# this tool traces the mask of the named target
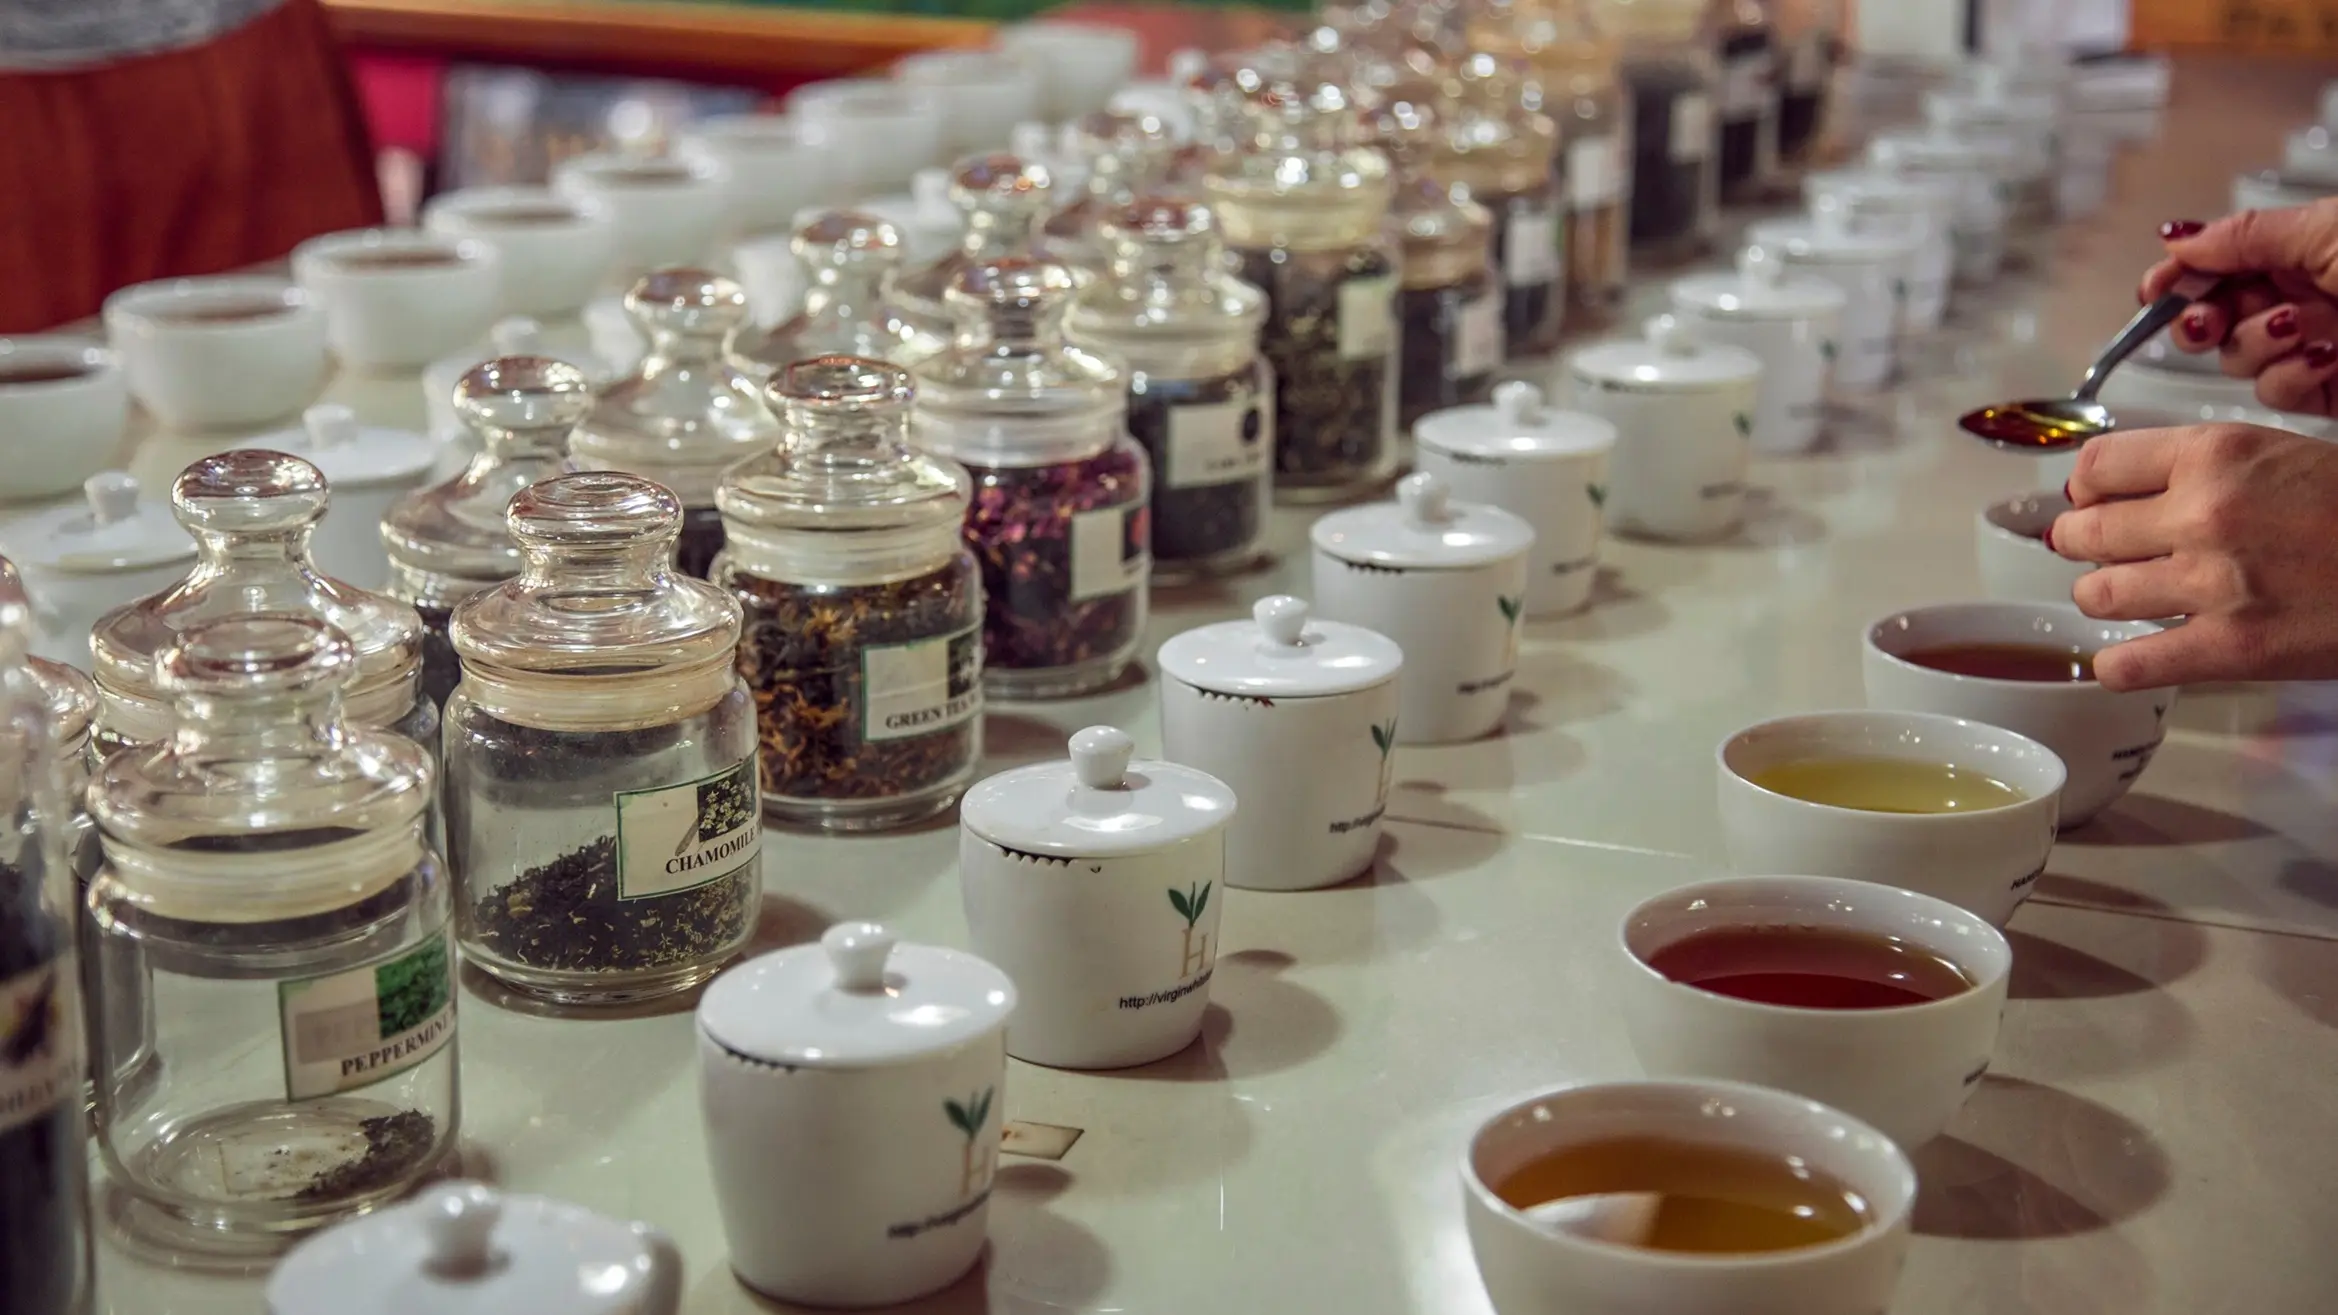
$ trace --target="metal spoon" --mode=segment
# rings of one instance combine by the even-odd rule
[[[2138,312],[2115,336],[2087,369],[2080,385],[2069,398],[2035,399],[1980,408],[1961,417],[1958,424],[1969,434],[2000,449],[2041,454],[2067,450],[2117,426],[2113,415],[2094,399],[2111,371],[2141,346],[2172,323],[2187,307],[2213,293],[2224,282],[2222,276],[2188,271],[2162,296]]]

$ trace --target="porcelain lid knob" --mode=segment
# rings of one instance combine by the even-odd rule
[[[853,921],[836,924],[823,934],[821,944],[833,970],[838,988],[856,992],[872,992],[884,989],[888,962],[898,939],[891,930],[875,922]]]
[[[1301,645],[1304,629],[1310,615],[1309,603],[1299,598],[1286,595],[1275,595],[1260,600],[1253,608],[1254,620],[1271,643],[1282,648],[1293,648]]]
[[[1511,381],[1498,385],[1493,391],[1492,400],[1497,415],[1504,426],[1515,428],[1525,426],[1542,410],[1545,400],[1541,390],[1532,384],[1522,381]]]
[[[438,1188],[423,1199],[420,1211],[428,1246],[428,1263],[433,1269],[446,1274],[474,1274],[486,1268],[494,1258],[493,1236],[503,1210],[503,1198],[494,1188],[480,1183],[459,1183]]]
[[[1838,237],[1850,232],[1853,225],[1853,216],[1849,204],[1838,194],[1824,193],[1812,200],[1811,209],[1813,227],[1824,238]]]
[[[1011,132],[1010,149],[1016,155],[1027,157],[1046,157],[1054,146],[1053,135],[1048,125],[1038,122],[1023,122],[1015,125]]]
[[[1451,520],[1450,489],[1446,482],[1434,474],[1418,472],[1404,478],[1397,484],[1396,497],[1403,521],[1409,526],[1425,529],[1433,529]]]
[[[911,192],[915,213],[921,221],[938,224],[955,223],[959,212],[951,199],[952,181],[950,171],[936,166],[919,169],[911,178]]]
[[[1646,337],[1663,355],[1675,357],[1690,357],[1696,355],[1697,343],[1687,323],[1674,315],[1664,314],[1650,318],[1645,327]]]
[[[490,331],[491,346],[497,356],[530,356],[543,354],[543,329],[537,320],[523,316],[514,316],[498,321]]]
[[[1746,247],[1737,257],[1736,268],[1746,284],[1764,287],[1776,287],[1784,274],[1784,265],[1770,249],[1757,244]]]
[[[303,426],[312,446],[321,450],[352,443],[359,436],[360,428],[355,412],[347,406],[333,403],[321,403],[308,407],[302,414]]]
[[[1075,733],[1069,743],[1070,755],[1076,777],[1082,786],[1094,790],[1116,790],[1125,788],[1127,772],[1133,757],[1134,740],[1124,731],[1108,726],[1092,726]]]
[[[109,524],[124,520],[134,515],[138,504],[140,487],[136,478],[123,471],[104,471],[91,476],[83,483],[83,491],[94,521],[99,524]]]

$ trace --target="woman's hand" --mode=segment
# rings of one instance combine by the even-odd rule
[[[2180,349],[2196,353],[2219,347],[2225,374],[2255,380],[2258,399],[2276,410],[2338,416],[2338,240],[2338,197],[2295,208],[2242,212],[2205,225],[2177,220],[2161,226],[2169,257],[2147,272],[2138,293],[2145,302],[2160,296],[2185,269],[2235,276],[2221,293],[2186,310],[2170,336]]]
[[[2072,598],[2089,617],[2124,620],[2188,617],[2184,625],[2107,648],[2096,657],[2096,676],[2108,689],[2127,690],[2220,680],[2338,679],[2338,445],[2259,426],[2214,424],[2106,434],[2085,444],[2067,490],[2075,508],[2053,522],[2046,543],[2063,557],[2102,565],[2077,581]]]

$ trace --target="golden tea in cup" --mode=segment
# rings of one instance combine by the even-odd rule
[[[1544,1225],[1590,1239],[1662,1252],[1737,1255],[1822,1246],[1853,1235],[1873,1221],[1869,1203],[1849,1185],[1793,1154],[1641,1134],[1564,1145],[1528,1161],[1489,1186],[1502,1201]]]
[[[1969,813],[2010,806],[2028,798],[2022,791],[1979,772],[1942,763],[1896,758],[1850,756],[1788,760],[1747,772],[1746,779],[1760,788],[1815,804],[1866,811],[1907,814]]]
[[[1956,675],[2001,680],[2064,682],[2095,680],[2093,654],[2066,647],[2006,642],[1968,642],[1942,644],[1914,649],[1899,655],[1907,662]]]

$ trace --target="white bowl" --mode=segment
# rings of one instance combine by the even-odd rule
[[[616,259],[617,235],[613,220],[600,201],[532,187],[486,187],[460,190],[434,198],[423,208],[424,227],[437,234],[478,239],[495,249],[501,265],[500,312],[541,317],[575,316],[608,279]]]
[[[931,90],[946,120],[946,141],[951,152],[960,155],[1006,148],[1015,125],[1038,115],[1042,90],[1040,79],[1030,66],[994,50],[935,50],[908,55],[893,65],[893,76],[900,81]]]
[[[1566,1088],[1524,1100],[1483,1123],[1465,1150],[1460,1164],[1467,1232],[1481,1278],[1497,1315],[1876,1315],[1888,1305],[1906,1254],[1917,1179],[1905,1155],[1885,1134],[1851,1116],[1805,1098],[1741,1083],[1701,1080],[1594,1083]],[[1600,1240],[1557,1228],[1505,1203],[1490,1186],[1535,1159],[1573,1144],[1640,1136],[1798,1157],[1855,1190],[1867,1202],[1871,1222],[1855,1233],[1826,1245],[1740,1255],[1667,1253]]]
[[[102,315],[112,346],[121,358],[132,395],[166,427],[176,430],[196,431],[252,427],[286,419],[316,399],[326,379],[325,315],[316,295],[278,278],[231,276],[150,282],[119,290],[106,299]]]
[[[2124,794],[2148,765],[2164,735],[2166,715],[2176,700],[2176,689],[2113,692],[2093,681],[2045,682],[1979,678],[1934,670],[1906,660],[1902,655],[1926,647],[1959,642],[2043,643],[2091,654],[2116,643],[2159,632],[2157,622],[2094,620],[2067,604],[1980,602],[1923,607],[1889,615],[1868,628],[1862,657],[1868,704],[1966,718],[2005,728],[2044,744],[2062,759],[2069,777],[2062,793],[2060,824],[2064,829],[2082,825]]]
[[[818,135],[796,120],[773,114],[740,114],[712,117],[694,124],[679,142],[682,153],[715,162],[729,176],[729,202],[734,220],[746,233],[765,233],[788,228],[799,209],[833,200],[843,169]]]
[[[853,200],[903,189],[917,170],[945,162],[944,119],[940,99],[932,89],[884,79],[856,78],[809,83],[792,91],[786,101],[788,110],[827,151],[839,170],[839,200]]]
[[[1987,1071],[2007,991],[2013,952],[2002,934],[1979,916],[1931,896],[1868,882],[1819,877],[1745,876],[1691,884],[1650,899],[1625,916],[1618,939],[1623,963],[1619,1003],[1635,1052],[1649,1076],[1719,1078],[1773,1087],[1824,1102],[1871,1124],[1909,1150],[1937,1137]],[[1715,930],[1791,927],[1852,931],[1897,939],[1955,965],[1973,985],[1959,994],[1905,1007],[1841,1010],[1781,1006],[1731,997],[1665,978],[1648,960],[1690,936]]]
[[[2065,770],[2053,751],[2026,736],[1979,722],[1919,712],[1839,710],[1779,718],[1745,728],[1725,740],[1718,751],[1720,820],[1732,866],[1740,873],[1803,873],[1879,883],[1935,896],[2002,926],[2042,874],[2052,847]],[[1944,764],[1990,777],[2022,792],[2024,799],[2001,807],[1969,812],[1929,814],[1887,813],[1815,803],[1757,786],[1749,776],[1781,763],[1843,757],[1896,759]]]
[[[344,368],[373,373],[417,372],[434,359],[477,339],[494,320],[501,299],[500,262],[495,247],[481,241],[409,230],[371,229],[328,234],[303,243],[292,252],[292,267],[298,283],[323,299],[329,345]]]
[[[730,188],[724,168],[713,160],[690,156],[654,156],[601,152],[574,156],[554,168],[552,187],[563,195],[595,199],[607,207],[616,232],[615,280],[628,283],[655,268],[702,263],[712,251],[725,223]]]
[[[117,354],[89,340],[64,336],[0,337],[0,501],[24,501],[58,496],[80,486],[90,476],[109,468],[121,444],[128,420],[128,386]]]
[[[1130,81],[1135,73],[1139,51],[1138,37],[1128,29],[1073,22],[1042,21],[1014,25],[999,31],[996,47],[1023,62],[1036,73],[1042,86],[1041,113],[1049,122],[1071,122],[1108,107],[1113,94]]]
[[[2043,535],[2057,517],[2072,506],[2059,492],[2041,492],[2002,499],[1983,508],[1975,520],[1976,551],[1985,594],[1992,600],[2070,604],[2075,583],[2094,568],[2091,564],[2069,560],[2054,552],[2045,542]]]

